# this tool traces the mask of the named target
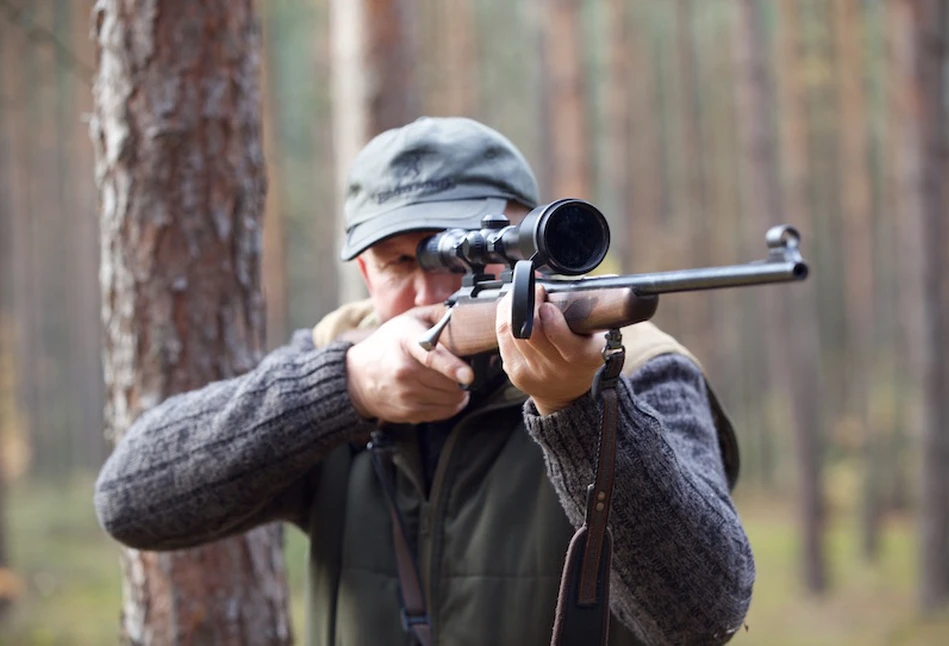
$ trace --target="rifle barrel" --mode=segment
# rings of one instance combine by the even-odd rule
[[[800,260],[784,260],[780,261],[762,261],[746,264],[617,276],[592,277],[575,280],[539,280],[548,293],[568,292],[595,289],[628,288],[641,295],[649,295],[786,282],[805,280],[808,273],[807,264]]]

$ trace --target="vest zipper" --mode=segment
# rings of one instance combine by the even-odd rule
[[[451,430],[438,458],[428,500],[424,502],[421,508],[419,535],[420,574],[430,619],[434,624],[434,616],[433,609],[434,605],[432,571],[432,550],[439,503],[452,453],[460,438],[466,419],[457,425]],[[432,632],[434,638],[434,626]]]
[[[501,400],[488,404],[462,419],[449,433],[437,462],[428,499],[423,501],[419,523],[419,568],[430,621],[432,622],[432,636],[435,641],[435,606],[433,594],[434,583],[433,572],[433,551],[436,528],[440,527],[439,509],[441,494],[445,487],[453,452],[458,443],[474,422],[488,413],[522,403],[524,395],[511,395],[517,391],[509,386],[502,391]]]

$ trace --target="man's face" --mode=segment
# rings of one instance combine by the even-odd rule
[[[376,312],[381,323],[418,306],[441,303],[461,287],[462,275],[445,272],[425,272],[419,265],[416,259],[417,245],[435,231],[407,233],[389,238],[369,248],[356,259],[365,281]]]
[[[443,302],[461,287],[462,275],[448,272],[427,272],[421,269],[416,259],[417,246],[422,240],[433,235],[438,231],[422,231],[394,236],[372,246],[355,259],[363,276],[380,323],[388,320],[418,306],[429,305]],[[519,223],[530,210],[517,202],[509,201],[504,212],[513,224]],[[498,265],[487,265],[486,273],[498,273],[505,267]]]

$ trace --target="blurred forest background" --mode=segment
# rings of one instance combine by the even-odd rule
[[[735,644],[949,644],[949,477],[948,282],[949,230],[946,221],[947,10],[940,0],[373,0],[361,21],[348,16],[350,0],[259,0],[263,140],[268,186],[264,219],[264,289],[267,300],[267,345],[272,348],[358,292],[350,274],[336,261],[339,169],[369,135],[421,115],[470,115],[506,133],[533,163],[545,198],[589,198],[608,215],[614,236],[606,271],[641,272],[750,261],[765,256],[764,231],[785,221],[798,227],[812,272],[807,283],[664,297],[656,320],[700,356],[738,430],[744,469],[735,495],[758,558],[758,582],[746,629]],[[102,644],[116,641],[121,595],[117,548],[97,527],[91,504],[92,479],[110,449],[104,436],[99,211],[90,123],[96,54],[90,30],[93,0],[0,0],[0,613],[0,644]],[[304,538],[291,531],[286,549],[295,632],[300,635]],[[367,70],[346,57],[347,39],[370,38],[377,64]],[[375,94],[363,112],[351,104],[368,85]]]

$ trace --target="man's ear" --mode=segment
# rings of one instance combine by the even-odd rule
[[[364,280],[364,282],[370,295],[373,293],[373,286],[368,273],[366,261],[362,254],[355,258],[359,270]]]

